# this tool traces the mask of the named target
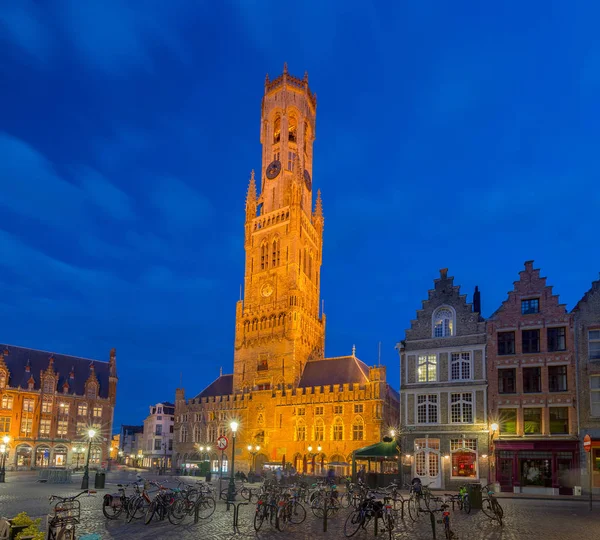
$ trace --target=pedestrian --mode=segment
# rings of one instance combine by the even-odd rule
[[[364,465],[362,465],[358,473],[357,474],[357,479],[358,483],[363,483],[364,485],[366,478],[366,470]]]
[[[278,484],[281,484],[282,476],[282,471],[281,467],[278,467],[275,472],[275,477]]]

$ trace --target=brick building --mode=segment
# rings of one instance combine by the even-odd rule
[[[466,295],[460,294],[460,287],[454,285],[454,278],[447,276],[447,269],[442,269],[434,284],[411,326],[406,332],[406,339],[399,345],[401,357],[401,417],[404,428],[403,445],[405,473],[410,466],[410,477],[420,477],[424,483],[436,488],[456,489],[466,481],[485,480],[488,475],[488,435],[485,358],[486,354],[485,323],[480,314],[480,292],[475,290],[472,304],[467,303]]]
[[[7,467],[21,469],[52,467],[71,467],[83,457],[77,449],[85,448],[87,452],[88,430],[92,428],[97,431],[91,446],[90,461],[91,466],[98,466],[109,458],[111,436],[117,384],[115,348],[110,351],[109,361],[105,362],[13,346],[0,346],[0,355],[0,437],[6,434],[10,437]]]
[[[499,424],[499,431],[492,433],[495,468],[495,477],[503,490],[527,493],[569,494],[578,481],[579,451],[576,400],[575,356],[572,318],[539,271],[533,267],[533,261],[527,261],[514,288],[500,307],[487,321],[488,392],[490,421]]]
[[[369,367],[357,358],[354,350],[350,356],[324,358],[325,320],[320,301],[320,277],[322,258],[324,217],[320,192],[313,209],[312,168],[316,121],[316,98],[309,88],[307,74],[301,79],[289,75],[285,66],[283,74],[272,81],[266,78],[261,119],[262,166],[257,181],[252,171],[246,202],[244,246],[246,255],[243,299],[236,304],[233,374],[222,375],[192,399],[186,401],[183,388],[177,390],[175,408],[175,452],[178,465],[201,460],[200,446],[213,445],[218,435],[229,435],[229,420],[236,419],[240,424],[235,462],[247,470],[253,462],[259,470],[264,463],[291,463],[299,470],[320,472],[329,462],[347,463],[354,450],[380,440],[385,431],[398,425],[398,394],[387,384],[385,366]],[[249,444],[262,447],[255,459],[246,449]],[[340,466],[339,473],[348,472],[348,467]],[[231,446],[225,458],[231,459]],[[217,454],[212,454],[213,468]]]
[[[588,456],[583,447],[583,437],[588,433],[592,438],[593,490],[595,494],[600,492],[600,280],[596,280],[572,311],[574,319],[575,352],[577,360],[578,413],[579,423],[581,475],[583,489],[589,493]]]

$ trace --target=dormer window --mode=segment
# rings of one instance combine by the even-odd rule
[[[433,337],[448,337],[453,336],[455,331],[454,320],[454,313],[449,307],[441,307],[434,312],[433,323]]]
[[[0,370],[0,389],[1,389],[5,388],[7,381],[7,376],[6,371],[2,370]]]
[[[44,379],[44,383],[43,392],[47,394],[50,394],[54,392],[54,379],[51,377],[47,377]]]
[[[87,398],[90,399],[96,399],[97,395],[97,388],[95,384],[89,384],[87,388]]]

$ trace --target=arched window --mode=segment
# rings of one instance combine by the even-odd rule
[[[291,142],[296,143],[297,139],[297,121],[295,117],[291,116],[290,118],[289,116],[288,135],[288,141]]]
[[[43,392],[47,394],[53,393],[55,388],[55,379],[52,377],[45,377],[44,380],[43,388]]]
[[[276,144],[280,142],[281,138],[281,119],[278,115],[275,119],[274,124],[273,139],[273,143]]]
[[[304,124],[304,130],[303,145],[304,153],[307,154],[307,145],[309,141],[309,131],[308,124],[306,121]]]
[[[208,428],[207,432],[207,436],[208,442],[216,442],[217,436],[217,427],[215,424],[211,424]]]
[[[303,419],[299,419],[296,424],[295,435],[295,440],[298,441],[305,441],[306,439],[306,427],[305,423]]]
[[[95,383],[90,383],[88,386],[87,391],[87,395],[88,399],[95,399],[97,396],[97,387]]]
[[[261,246],[261,270],[267,269],[268,267],[268,259],[269,255],[268,250],[268,246],[267,242],[263,242]]]
[[[352,428],[352,440],[364,440],[364,423],[361,417],[356,417],[353,423]]]
[[[433,318],[433,337],[449,337],[454,335],[455,326],[454,323],[454,313],[449,307],[440,307],[435,312]]]
[[[201,442],[201,431],[199,426],[197,425],[195,425],[193,429],[193,442],[197,443],[200,442]]]
[[[182,425],[180,432],[180,442],[185,443],[187,442],[188,436],[188,432],[187,427],[183,426]]]
[[[314,440],[317,441],[323,441],[324,439],[324,423],[322,419],[321,418],[317,418],[314,425]]]
[[[340,417],[336,417],[333,424],[332,437],[333,441],[342,441],[343,437],[344,427],[342,419]]]
[[[280,263],[280,241],[281,240],[277,239],[273,241],[272,248],[272,266],[274,267],[279,265]]]

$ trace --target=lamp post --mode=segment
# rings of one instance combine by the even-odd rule
[[[75,454],[76,458],[76,466],[75,470],[77,470],[79,469],[79,465],[80,455],[86,450],[82,447],[74,447],[73,452]]]
[[[163,475],[166,475],[167,457],[167,444],[166,439],[162,444],[164,450],[163,467]]]
[[[312,446],[308,446],[307,451],[308,449],[309,456],[312,466],[312,474],[315,475],[315,464],[314,459],[317,454],[321,452],[322,448],[320,445],[317,448],[317,452],[313,454],[313,448]]]
[[[235,448],[236,434],[238,427],[238,423],[233,420],[230,424],[230,428],[232,432],[232,461],[230,475],[228,490],[228,502],[235,501],[235,484],[234,480],[235,464]]]
[[[118,453],[118,461],[121,465],[122,464],[124,452],[120,450]]]
[[[1,463],[0,472],[0,483],[5,483],[6,462],[8,451],[8,444],[10,439],[8,435],[5,435],[2,440],[3,444],[0,447],[0,451],[2,459]]]
[[[256,446],[248,445],[247,449],[251,456],[251,469],[250,471],[253,475],[255,472],[255,457],[260,450],[260,446]]]
[[[87,455],[86,464],[84,469],[84,473],[82,478],[81,489],[83,490],[87,490],[89,485],[89,465],[91,449],[92,440],[95,436],[97,432],[93,429],[89,429],[87,434],[89,438]]]

